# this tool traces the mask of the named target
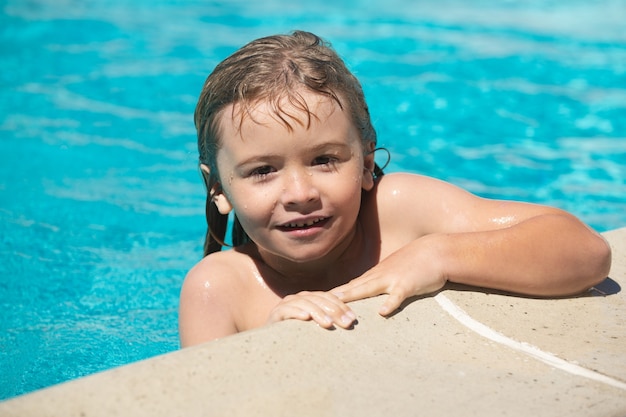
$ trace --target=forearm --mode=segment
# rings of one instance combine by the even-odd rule
[[[609,272],[611,257],[610,248],[603,238],[590,230],[572,216],[564,213],[537,216],[510,227],[491,231],[450,234],[440,234],[428,236],[444,278],[451,282],[540,296],[555,296],[579,293],[603,280]]]

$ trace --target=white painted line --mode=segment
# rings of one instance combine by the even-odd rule
[[[574,375],[580,376],[610,385],[619,389],[626,390],[626,383],[562,359],[550,353],[543,351],[537,347],[524,342],[520,342],[503,335],[495,330],[474,319],[462,309],[441,293],[439,293],[434,298],[444,310],[461,323],[478,334],[486,338],[520,352],[524,353],[549,365]]]

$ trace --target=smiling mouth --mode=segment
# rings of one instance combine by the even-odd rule
[[[286,230],[295,229],[304,229],[315,226],[316,225],[327,220],[329,218],[323,217],[319,217],[321,218],[314,219],[304,222],[295,222],[283,224],[281,227],[283,229],[288,229]]]

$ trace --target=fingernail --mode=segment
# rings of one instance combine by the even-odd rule
[[[354,313],[350,311],[348,312],[346,312],[341,318],[342,323],[345,325],[349,325],[351,324],[355,321],[356,317]]]

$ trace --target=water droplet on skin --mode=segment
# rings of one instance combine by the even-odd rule
[[[253,274],[258,284],[265,288],[268,288],[261,274],[257,271],[253,271]]]
[[[512,224],[515,220],[515,216],[501,216],[503,217],[492,218],[491,221],[492,222],[499,225],[503,225]]]

